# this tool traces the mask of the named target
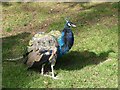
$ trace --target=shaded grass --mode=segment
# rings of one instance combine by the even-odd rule
[[[75,41],[74,45],[68,54],[67,54],[57,61],[55,68],[57,75],[60,79],[58,80],[54,80],[48,77],[41,76],[39,73],[33,70],[27,71],[26,65],[22,64],[22,61],[16,62],[8,62],[4,61],[4,58],[16,57],[20,55],[24,52],[24,49],[27,45],[29,40],[32,36],[31,33],[22,33],[14,36],[4,37],[3,40],[3,87],[27,88],[68,88],[76,87],[83,88],[117,88],[118,86],[117,82],[118,66],[117,60],[118,50],[118,45],[117,47],[118,39],[117,12],[118,6],[117,8],[117,3],[101,3],[97,4],[91,3],[39,3],[19,4],[13,3],[15,4],[11,7],[3,7],[3,12],[8,14],[12,15],[12,11],[13,11],[17,14],[21,14],[19,13],[20,11],[21,13],[26,19],[24,20],[29,24],[25,26],[29,27],[30,22],[32,22],[35,28],[31,29],[29,29],[35,32],[38,27],[35,27],[39,24],[39,20],[41,23],[44,31],[46,28],[48,33],[50,30],[62,30],[65,22],[64,18],[67,16],[70,16],[70,20],[76,23],[77,27],[78,28],[72,28],[75,37]],[[18,23],[20,24],[15,24],[14,20],[17,20],[16,15],[13,19],[13,27],[15,32],[20,31],[14,28],[14,27],[24,27],[24,24],[21,23],[22,19],[23,19],[21,15],[18,17],[20,18]],[[11,19],[10,20],[9,17],[5,19],[4,23],[9,23],[7,24],[3,24],[4,27],[9,26]],[[26,18],[27,13],[30,18]],[[47,27],[43,26],[47,23]],[[23,32],[27,31],[23,28]],[[15,34],[11,30],[10,33]],[[5,18],[9,15],[6,14]],[[45,19],[40,19],[43,17]],[[36,13],[31,13],[31,12],[35,12]],[[38,31],[41,30],[40,28]],[[50,10],[53,9],[52,11]],[[7,11],[9,10],[10,12]],[[34,15],[34,20],[33,18]]]
[[[2,46],[3,51],[2,54],[3,58],[6,57],[11,57],[9,58],[14,57],[15,59],[15,55],[17,57],[22,55],[25,51],[25,49],[28,44],[28,42],[31,38],[29,37],[31,37],[30,33],[25,33],[27,32],[20,34],[19,34],[16,36],[14,36],[2,38],[3,42],[2,41],[3,48]],[[16,53],[13,53],[14,52]]]

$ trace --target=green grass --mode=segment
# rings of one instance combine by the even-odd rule
[[[3,75],[2,79],[3,79],[2,83],[4,88],[117,88],[118,86],[118,43],[118,4],[116,3],[11,3],[9,4],[3,4],[3,37],[2,46],[3,64],[2,62],[3,68]],[[65,22],[65,17],[69,16],[71,21],[75,22],[78,28],[72,28],[75,37],[75,41],[74,45],[68,54],[67,54],[57,61],[55,68],[57,75],[60,79],[56,80],[50,79],[52,78],[42,76],[39,72],[33,70],[27,71],[27,67],[20,61],[16,62],[12,62],[4,61],[4,59],[17,57],[23,54],[25,48],[28,44],[28,40],[29,41],[35,32],[42,31],[48,32],[51,30],[62,30]]]

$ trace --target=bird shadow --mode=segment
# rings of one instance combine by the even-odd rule
[[[109,50],[105,52],[101,52],[100,54],[95,54],[97,53],[93,52],[87,50],[82,52],[78,51],[72,51],[62,57],[58,59],[57,60],[57,61],[54,68],[56,70],[79,70],[89,65],[97,65],[107,60],[110,52],[115,53],[113,50]],[[38,64],[35,65],[31,68],[27,69],[29,70],[33,70],[37,72],[40,72],[41,68],[42,67]],[[51,71],[50,67],[50,63],[49,65],[46,65],[44,69],[45,69],[45,73]]]
[[[107,60],[107,59],[109,55],[109,53],[113,52],[114,54],[114,51],[113,50],[109,50],[105,52],[102,52],[99,54],[94,53],[96,52],[86,51],[81,52],[77,51],[72,51],[68,53],[68,54],[57,60],[55,68],[57,70],[61,69],[64,70],[76,70],[81,69],[89,65],[97,65]]]
[[[11,58],[13,58],[19,56],[19,54],[22,55],[22,52],[21,54],[22,50],[24,53],[24,47],[25,49],[31,37],[31,33],[25,32],[22,33],[19,33],[19,34],[6,37],[0,38],[1,40],[2,38],[2,59]],[[20,50],[21,52],[19,52]]]

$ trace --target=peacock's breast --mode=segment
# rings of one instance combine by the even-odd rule
[[[74,43],[74,36],[72,32],[73,31],[70,31],[66,32],[62,32],[62,34],[60,38],[59,37],[58,42],[59,46],[58,51],[60,55],[60,56],[65,54],[70,50]]]
[[[64,38],[64,40],[69,47],[70,49],[73,45],[74,41],[74,36],[71,30],[68,32],[67,32]]]

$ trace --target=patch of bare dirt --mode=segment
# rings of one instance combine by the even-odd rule
[[[46,20],[41,24],[37,25],[32,24],[32,23],[31,21],[28,25],[21,27],[17,27],[13,30],[11,32],[7,32],[3,30],[2,33],[2,37],[7,37],[12,35],[16,35],[20,33],[27,32],[32,33],[30,34],[35,34],[37,32],[43,32],[47,31],[47,29],[49,25],[52,21],[53,20],[48,20],[50,19]]]

